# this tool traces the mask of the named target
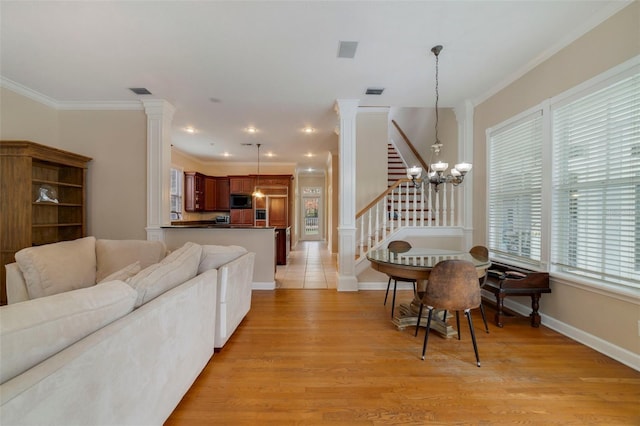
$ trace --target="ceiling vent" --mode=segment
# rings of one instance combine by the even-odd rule
[[[383,93],[384,89],[385,88],[367,88],[365,94],[368,95],[380,95]]]
[[[130,88],[131,91],[138,95],[150,95],[151,93],[148,89],[144,88]]]
[[[339,45],[338,58],[354,58],[358,44],[358,42],[354,41],[340,41]]]

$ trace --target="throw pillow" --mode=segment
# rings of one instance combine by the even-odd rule
[[[202,249],[200,245],[191,242],[187,242],[180,248],[171,253],[159,263],[150,266],[144,269],[137,274],[126,281],[131,287],[137,291],[138,295],[135,307],[138,307],[171,289],[183,283],[197,275]]]
[[[113,273],[102,279],[99,283],[118,280],[125,281],[129,278],[134,276],[141,271],[140,261],[137,261]]]
[[[132,311],[137,295],[129,286],[119,280],[86,288],[0,307],[0,359],[0,383],[7,381],[34,366],[101,328]]]
[[[98,239],[96,242],[96,260],[97,264],[96,277],[96,281],[101,282],[109,275],[129,265],[133,262],[139,261],[142,269],[159,262],[166,256],[167,251],[164,242],[160,241],[134,240],[114,240]]]
[[[198,270],[198,274],[202,273],[210,269],[217,269],[227,263],[228,263],[245,254],[248,251],[244,247],[232,245],[228,246],[214,245],[204,245],[202,248],[202,258]]]
[[[91,236],[71,241],[67,241],[22,249],[15,254],[16,261],[25,279],[28,294],[30,299],[42,297],[92,286],[96,283],[96,270],[95,237]]]

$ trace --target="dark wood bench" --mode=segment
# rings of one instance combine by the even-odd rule
[[[494,294],[496,299],[496,307],[495,322],[498,327],[503,327],[503,320],[508,317],[504,311],[504,298],[510,296],[530,296],[532,311],[530,315],[531,323],[531,327],[539,327],[540,323],[540,315],[538,314],[539,302],[542,293],[552,293],[549,284],[549,274],[545,272],[536,272],[516,267],[506,264],[492,261],[492,264],[489,270],[488,277],[483,289],[488,291]]]

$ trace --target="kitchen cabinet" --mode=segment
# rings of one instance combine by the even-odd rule
[[[196,172],[184,172],[185,198],[185,211],[190,212],[199,212],[204,211],[205,185],[204,181],[205,177],[203,174]]]
[[[277,265],[286,265],[288,256],[290,252],[290,226],[285,228],[276,228],[276,261]]]
[[[253,213],[253,209],[230,209],[230,223],[233,225],[254,225]]]
[[[230,187],[230,194],[251,194],[254,189],[254,178],[250,177],[229,177]]]
[[[278,227],[284,227],[288,226],[288,216],[287,212],[288,208],[288,198],[284,196],[267,196],[267,214],[268,222],[269,226]]]
[[[229,183],[229,179],[225,177],[218,177],[216,184],[216,198],[217,210],[224,211],[228,211],[230,208],[229,202],[230,190]]]
[[[23,248],[86,237],[86,178],[87,164],[91,158],[27,141],[0,141],[0,182],[2,182],[2,197],[0,197],[0,246],[0,304],[6,304],[5,271],[4,265],[14,262],[14,254]]]
[[[204,211],[217,211],[217,181],[215,177],[208,176],[204,176]]]

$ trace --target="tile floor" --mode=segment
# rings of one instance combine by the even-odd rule
[[[337,255],[332,255],[328,249],[326,241],[299,241],[295,247],[291,249],[287,265],[278,265],[276,269],[276,288],[289,289],[335,289],[337,281]]]

